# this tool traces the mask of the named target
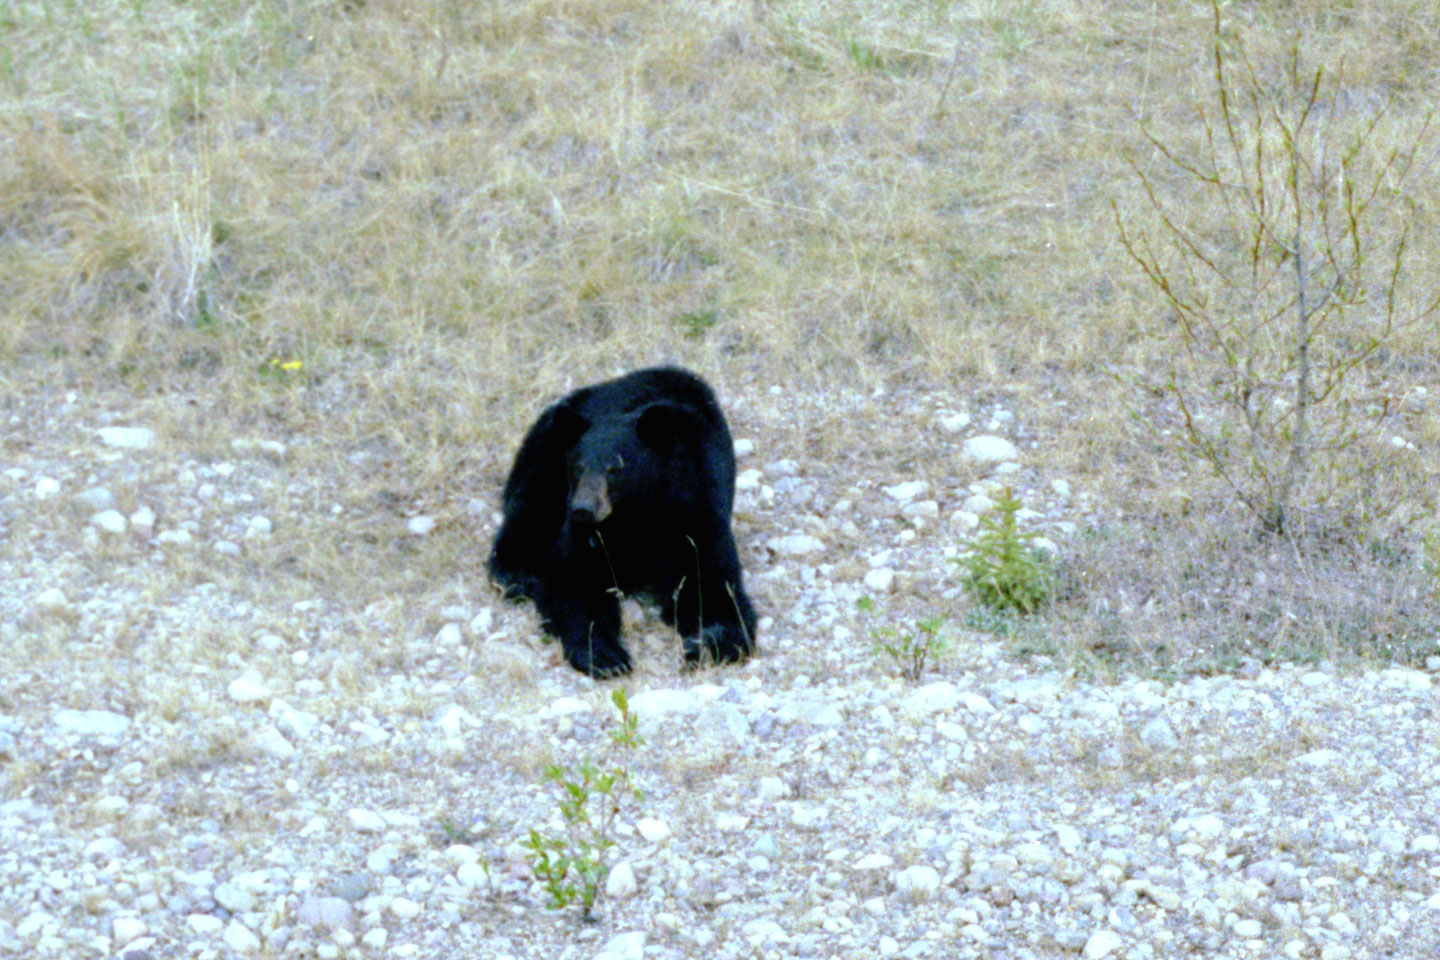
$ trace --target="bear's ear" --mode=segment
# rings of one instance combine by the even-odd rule
[[[560,403],[553,407],[550,413],[549,429],[556,440],[566,445],[574,444],[591,426],[588,421],[568,403]]]
[[[684,408],[668,402],[653,403],[640,411],[636,426],[637,434],[643,443],[655,450],[668,450],[681,438],[696,431],[697,424],[693,415]]]

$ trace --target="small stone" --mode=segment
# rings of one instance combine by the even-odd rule
[[[802,534],[794,534],[786,536],[772,538],[766,542],[766,546],[773,552],[781,555],[794,556],[801,556],[825,550],[825,543],[814,536]]]
[[[936,500],[924,500],[907,503],[902,510],[902,515],[908,518],[937,518],[939,514],[939,506]]]
[[[373,887],[370,876],[363,873],[349,873],[341,876],[330,885],[330,892],[333,897],[342,899],[351,903],[360,901],[369,895]]]
[[[138,917],[126,916],[115,917],[112,923],[112,934],[114,942],[118,945],[122,946],[145,935],[148,931],[148,925]]]
[[[177,529],[164,531],[157,535],[156,542],[160,544],[168,544],[182,546],[190,544],[193,538],[189,531],[184,529]]]
[[[146,506],[142,506],[133,512],[129,517],[129,524],[143,532],[147,532],[153,528],[156,520],[155,512],[150,508]]]
[[[639,820],[636,825],[637,830],[645,840],[651,843],[658,844],[668,839],[671,835],[671,831],[667,824],[662,820],[646,817]]]
[[[973,713],[982,715],[995,713],[996,709],[985,697],[972,691],[963,692],[961,699],[968,710]]]
[[[37,480],[34,489],[34,495],[37,500],[46,500],[58,494],[61,489],[60,483],[52,478],[48,477],[42,477]]]
[[[297,751],[295,746],[273,725],[267,723],[258,728],[253,735],[254,744],[262,751],[279,759],[288,759],[294,756]]]
[[[754,468],[750,468],[739,473],[736,479],[736,491],[747,491],[759,489],[762,484],[763,474],[761,470]]]
[[[368,931],[361,939],[362,944],[374,950],[378,950],[384,947],[388,939],[388,931],[383,927],[375,927]]]
[[[380,815],[372,811],[360,808],[354,808],[349,811],[348,815],[353,826],[361,833],[380,833],[386,829],[385,821]]]
[[[111,711],[99,710],[87,710],[83,711],[63,709],[56,712],[52,718],[54,723],[64,731],[83,736],[119,736],[129,728],[131,721],[128,717]]]
[[[1440,835],[1432,834],[1422,834],[1414,838],[1410,845],[1410,853],[1417,854],[1435,853],[1440,850]]]
[[[971,424],[971,417],[965,413],[956,413],[941,417],[938,421],[938,424],[943,431],[950,433],[957,433],[963,430]]]
[[[472,636],[483,637],[489,633],[493,624],[493,610],[489,607],[484,607],[469,621],[468,628]]]
[[[1320,749],[1306,753],[1294,759],[1296,762],[1312,768],[1322,768],[1329,765],[1339,758],[1340,754],[1336,750],[1330,749]]]
[[[262,538],[270,535],[273,530],[273,525],[270,519],[264,516],[254,516],[249,519],[246,524],[245,537],[250,538]]]
[[[69,610],[69,602],[63,591],[58,588],[49,588],[36,596],[34,603],[37,609],[46,613],[63,613]]]
[[[463,635],[459,623],[446,623],[440,628],[435,637],[434,641],[437,646],[458,646],[463,640]]]
[[[222,929],[224,925],[224,921],[217,917],[206,914],[192,914],[186,917],[186,922],[192,931],[198,935],[205,936],[211,935]]]
[[[224,942],[234,951],[240,953],[250,953],[260,950],[261,942],[257,936],[237,920],[232,919],[226,928],[223,937]]]
[[[1167,752],[1174,749],[1178,746],[1178,738],[1166,720],[1161,717],[1156,717],[1142,727],[1140,734],[1141,740],[1151,749],[1157,752]]]
[[[116,503],[115,495],[108,488],[100,486],[90,488],[75,495],[72,502],[81,509],[87,509],[98,512],[113,508]]]
[[[92,841],[85,846],[82,856],[87,860],[103,861],[108,860],[118,860],[124,855],[126,848],[124,842],[115,837],[103,837]]]
[[[492,884],[491,874],[487,866],[477,861],[461,863],[456,870],[456,879],[460,884],[469,888],[476,889],[484,887],[488,889]]]
[[[911,719],[918,719],[936,713],[942,713],[954,710],[961,701],[960,693],[954,684],[947,681],[941,681],[920,687],[910,693],[900,704],[900,712]]]
[[[755,445],[753,440],[746,438],[734,440],[734,453],[736,458],[740,459],[753,454],[755,449]]]
[[[244,913],[255,909],[257,902],[255,894],[232,881],[216,886],[212,894],[214,901],[232,913]]]
[[[1057,843],[1064,853],[1071,856],[1080,847],[1082,840],[1080,833],[1073,826],[1063,824],[1055,827]]]
[[[777,800],[788,799],[791,792],[789,786],[779,777],[771,776],[761,777],[758,791],[759,797],[762,801],[772,802]]]
[[[432,517],[421,515],[409,519],[406,525],[408,533],[413,536],[422,537],[433,531],[436,525],[436,521]]]
[[[601,952],[595,956],[594,960],[643,960],[646,941],[646,934],[642,931],[632,931],[615,935],[607,942]]]
[[[1232,929],[1237,936],[1252,939],[1260,936],[1263,929],[1262,925],[1258,920],[1250,919],[1236,921]]]
[[[150,445],[154,437],[154,431],[149,428],[125,427],[107,427],[100,428],[96,431],[101,441],[107,445],[130,449],[143,449]]]
[[[887,855],[878,853],[872,853],[862,857],[854,863],[853,869],[866,872],[887,869],[894,865],[893,858]]]
[[[214,542],[213,548],[217,553],[227,556],[238,556],[241,552],[241,547],[236,543],[232,541],[222,539]]]
[[[633,869],[628,861],[622,861],[610,870],[605,881],[605,892],[607,897],[617,900],[624,900],[637,893],[638,885]]]
[[[259,673],[250,669],[231,682],[227,688],[230,697],[240,703],[249,703],[267,700],[271,695],[271,691],[264,683]]]
[[[895,880],[897,891],[903,898],[916,902],[932,900],[939,891],[941,879],[937,869],[927,865],[915,865],[897,874]]]
[[[907,502],[912,500],[928,491],[930,485],[924,481],[909,481],[882,488],[884,493],[893,500]]]
[[[895,572],[888,568],[883,567],[870,570],[864,575],[864,584],[868,589],[881,594],[888,593],[892,588],[895,578]]]
[[[1086,941],[1082,952],[1086,960],[1099,960],[1109,955],[1123,945],[1123,940],[1118,934],[1107,929],[1101,929],[1091,934]]]
[[[424,907],[416,901],[403,897],[397,897],[390,902],[389,911],[398,918],[404,920],[412,919],[420,915]]]
[[[963,452],[969,458],[985,462],[996,462],[1016,460],[1019,455],[1017,448],[1009,440],[993,435],[979,435],[966,440],[963,445]]]
[[[118,510],[110,509],[95,513],[90,519],[91,524],[105,532],[113,534],[123,533],[127,528],[127,519]]]

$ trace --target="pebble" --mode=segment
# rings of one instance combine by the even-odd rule
[[[787,536],[775,537],[766,541],[766,545],[772,552],[784,556],[802,556],[823,551],[826,545],[823,541],[814,536],[803,534],[793,534]]]
[[[127,521],[124,515],[117,510],[109,509],[94,514],[89,520],[92,525],[107,533],[116,534],[123,533],[127,528]]]
[[[643,960],[647,936],[643,931],[632,931],[614,935],[605,945],[599,953],[595,955],[594,960]]]
[[[434,639],[435,644],[442,647],[457,646],[463,642],[463,635],[459,623],[446,623],[439,630]]]
[[[398,918],[404,920],[412,919],[420,915],[424,908],[420,903],[405,897],[396,897],[389,903],[389,911]]]
[[[967,458],[984,462],[996,462],[1017,460],[1019,453],[1013,443],[1001,437],[993,435],[979,435],[965,440],[962,449]]]
[[[117,447],[129,449],[143,449],[149,447],[154,438],[154,432],[151,428],[129,427],[108,427],[100,428],[96,431],[101,441],[107,445]]]
[[[266,686],[258,672],[251,670],[243,673],[229,684],[227,688],[228,693],[232,700],[241,703],[252,703],[266,700],[272,696],[270,689]]]
[[[650,817],[643,817],[636,824],[636,828],[643,838],[650,843],[659,844],[670,838],[671,831],[668,825],[662,820]]]
[[[58,588],[50,588],[43,591],[35,597],[34,604],[38,610],[48,613],[63,613],[69,609],[69,602],[64,592]]]
[[[37,480],[33,490],[33,494],[37,500],[45,500],[57,495],[61,489],[60,483],[52,478],[48,477],[42,477]]]
[[[130,916],[118,916],[112,922],[112,937],[116,944],[122,946],[143,936],[149,931],[146,923],[138,917]]]
[[[863,579],[864,585],[873,592],[882,594],[890,592],[895,580],[895,572],[888,568],[882,567],[867,571]]]
[[[1167,752],[1176,748],[1179,742],[1177,737],[1167,721],[1160,717],[1156,717],[1144,725],[1140,732],[1141,741],[1151,749],[1158,752]]]
[[[131,724],[130,718],[112,711],[100,710],[83,710],[63,709],[55,712],[52,717],[53,722],[59,727],[67,732],[82,736],[119,736],[128,730]]]
[[[1116,933],[1107,929],[1100,929],[1091,934],[1085,942],[1082,953],[1086,960],[1098,960],[1108,956],[1122,946],[1125,941]]]
[[[360,833],[376,833],[383,832],[386,828],[386,823],[380,815],[372,811],[360,808],[353,808],[347,813],[352,824]]]
[[[908,481],[883,488],[883,492],[891,499],[902,502],[908,502],[926,493],[929,489],[929,484],[924,481]]]
[[[235,952],[248,954],[258,951],[261,947],[261,942],[255,934],[237,920],[232,919],[224,931],[223,938],[226,945]]]
[[[421,515],[410,518],[406,523],[407,531],[411,536],[421,537],[425,536],[434,530],[436,522],[431,516]]]
[[[637,893],[638,885],[633,868],[628,861],[622,861],[611,868],[606,877],[604,890],[607,898],[618,900],[627,899]]]

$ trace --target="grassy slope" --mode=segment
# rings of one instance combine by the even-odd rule
[[[580,381],[662,358],[693,364],[733,393],[767,384],[1005,389],[1048,439],[1043,455],[1056,470],[1088,476],[1130,510],[1174,484],[1172,462],[1151,445],[1131,445],[1108,367],[1151,370],[1164,358],[1163,311],[1118,244],[1110,208],[1144,209],[1125,152],[1150,162],[1136,115],[1184,146],[1195,141],[1194,106],[1208,82],[1209,7],[1193,3],[1026,2],[645,4],[627,0],[511,2],[2,2],[0,33],[0,379],[20,392],[57,384],[155,405],[154,417],[185,417],[192,442],[221,441],[257,421],[318,440],[319,465],[347,473],[360,449],[391,470],[355,484],[433,493],[470,468],[497,483],[511,444],[542,401]],[[1302,53],[1344,66],[1348,100],[1360,113],[1394,94],[1394,137],[1414,129],[1440,81],[1440,12],[1430,3],[1233,3],[1225,13],[1262,62],[1278,59],[1298,28]],[[1184,558],[1130,560],[1130,540],[1095,559],[1097,579]],[[1394,360],[1434,384],[1433,327]],[[1440,200],[1432,173],[1416,197],[1427,211]],[[1435,230],[1419,236],[1421,262],[1436,262]],[[176,412],[166,398],[190,390],[196,406]],[[1415,427],[1434,448],[1435,417]]]

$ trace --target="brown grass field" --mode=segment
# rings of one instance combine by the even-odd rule
[[[1176,412],[1160,385],[1178,342],[1167,306],[1122,247],[1115,220],[1155,225],[1131,159],[1200,228],[1215,212],[1142,135],[1142,122],[1183,157],[1202,146],[1196,109],[1212,102],[1212,10],[1206,3],[1091,0],[647,3],[625,0],[163,2],[159,0],[0,1],[0,387],[11,416],[0,455],[17,464],[42,441],[46,413],[70,391],[97,417],[155,425],[181,457],[209,457],[240,435],[285,441],[294,472],[337,487],[336,493],[284,492],[288,544],[268,560],[225,575],[258,596],[325,594],[350,603],[478,590],[495,497],[519,435],[545,402],[584,382],[661,360],[695,367],[729,400],[737,435],[758,438],[765,460],[792,457],[837,486],[952,473],[905,411],[918,405],[1003,403],[1024,424],[1026,467],[1089,492],[1076,537],[1061,543],[1070,592],[1031,637],[1035,647],[1091,664],[1129,658],[1148,667],[1220,668],[1240,655],[1412,659],[1436,652],[1434,519],[1440,343],[1433,314],[1399,333],[1356,374],[1357,397],[1408,401],[1386,428],[1415,446],[1373,480],[1377,514],[1318,514],[1308,540],[1262,537],[1201,463],[1176,456]],[[1418,170],[1403,186],[1417,213],[1409,245],[1418,305],[1437,285],[1437,135],[1425,118],[1440,83],[1440,8],[1428,2],[1270,0],[1225,4],[1221,24],[1265,74],[1296,51],[1339,82],[1333,129],[1357,130],[1388,105],[1369,142],[1381,152],[1420,139]],[[423,549],[377,546],[374,531],[421,511],[442,521]],[[1330,342],[1365,336],[1363,309]]]

